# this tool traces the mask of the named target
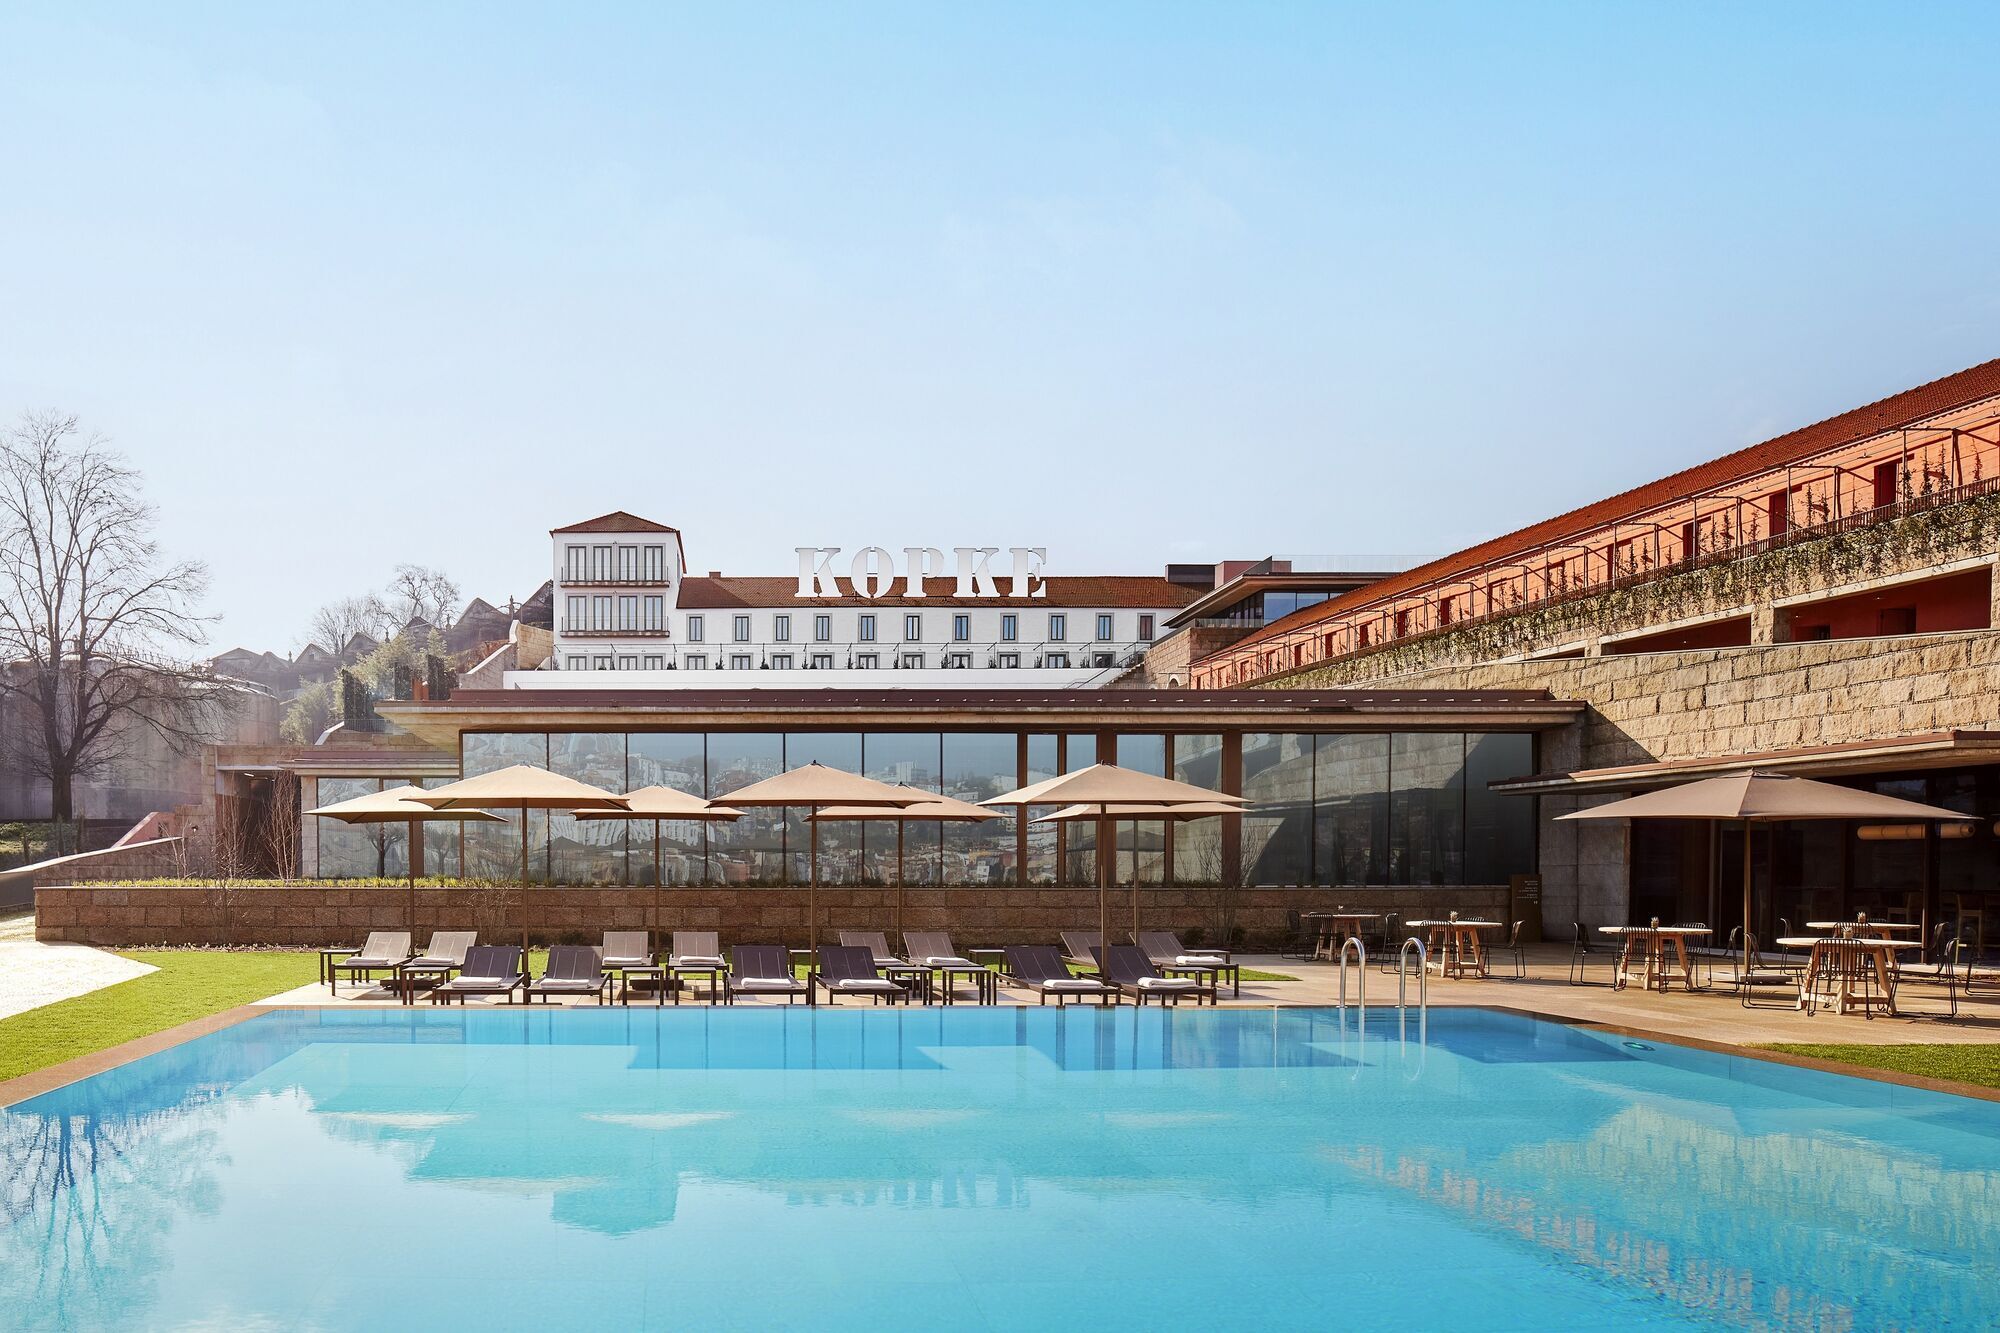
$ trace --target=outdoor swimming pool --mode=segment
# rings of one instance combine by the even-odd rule
[[[1607,1329],[1645,1327],[1892,1328],[1991,1327],[2000,1310],[2000,1105],[1646,1043],[1480,1010],[1434,1012],[1424,1042],[1378,1013],[1363,1033],[1333,1010],[958,1009],[277,1011],[0,1112],[0,1322],[22,1327],[822,1328],[1331,1327]]]

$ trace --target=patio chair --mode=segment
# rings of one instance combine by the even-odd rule
[[[346,972],[351,982],[357,977],[372,981],[376,973],[389,973],[393,978],[413,954],[411,932],[370,932],[360,951],[329,965],[329,992],[336,994],[339,975]]]
[[[415,982],[426,977],[434,984],[448,979],[462,967],[467,951],[477,944],[477,931],[454,932],[440,931],[433,934],[425,952],[407,960],[397,970],[396,977],[406,1004],[412,1001]]]
[[[1525,947],[1521,939],[1525,922],[1517,920],[1512,923],[1508,938],[1504,943],[1490,946],[1486,950],[1489,966],[1494,958],[1503,955],[1511,957],[1514,968],[1513,980],[1522,980],[1526,979],[1525,966]]]
[[[1950,933],[1949,923],[1944,923],[1934,934],[1934,944],[1925,960],[1899,963],[1896,973],[1899,987],[1904,984],[1928,984],[1944,986],[1948,1005],[1947,1017],[1956,1018],[1958,989],[1964,975],[1960,962],[1961,947],[1956,936]],[[1909,1013],[1898,1002],[1900,1012]]]
[[[650,934],[645,931],[607,931],[603,934],[601,948],[601,963],[606,970],[646,967],[653,964],[654,955],[650,945]]]
[[[1799,979],[1797,974],[1772,964],[1758,949],[1757,937],[1753,934],[1745,936],[1740,927],[1732,932],[1732,940],[1741,947],[1746,940],[1750,961],[1746,968],[1743,949],[1739,946],[1732,954],[1731,975],[1725,984],[1735,989],[1744,1008],[1765,1007],[1792,1007],[1797,1003]],[[1753,998],[1761,990],[1780,989],[1787,994],[1782,1005],[1758,1005]]]
[[[920,966],[926,969],[925,976],[942,975],[945,1003],[952,1003],[955,978],[970,977],[982,1002],[986,1001],[993,988],[989,968],[960,954],[955,948],[948,931],[905,931],[903,938],[910,966]]]
[[[1227,978],[1232,983],[1233,995],[1240,996],[1240,968],[1229,951],[1217,949],[1185,948],[1175,932],[1156,931],[1152,932],[1138,932],[1135,942],[1157,969],[1168,975],[1183,972],[1199,979],[1203,973],[1209,974],[1214,985]]]
[[[738,994],[757,995],[784,995],[790,1004],[802,996],[810,1006],[815,1000],[810,984],[800,980],[793,972],[789,950],[781,945],[740,945],[733,948],[726,994],[731,1004]]]
[[[440,984],[432,992],[433,1003],[449,1004],[454,997],[463,1005],[467,997],[473,995],[506,995],[509,1004],[513,1003],[513,992],[526,986],[528,980],[522,968],[523,952],[519,946],[475,946],[468,951],[458,976]]]
[[[857,931],[843,930],[838,932],[841,946],[868,948],[874,961],[879,968],[902,962],[889,948],[885,931]]]
[[[1393,974],[1399,971],[1401,966],[1401,951],[1412,933],[1403,927],[1401,915],[1393,910],[1383,914],[1379,941],[1370,947],[1376,950],[1378,970],[1387,974]]]
[[[532,1004],[538,995],[551,1003],[556,996],[595,996],[599,1005],[603,1004],[610,979],[603,969],[601,951],[593,946],[560,945],[550,948],[542,976],[532,981],[525,989],[526,1002]]]
[[[1280,950],[1281,958],[1297,958],[1302,961],[1309,960],[1317,942],[1317,928],[1307,928],[1299,909],[1286,909],[1286,939]]]
[[[1581,922],[1572,922],[1573,944],[1569,964],[1569,984],[1573,986],[1588,984],[1587,967],[1593,961],[1602,961],[1610,967],[1615,982],[1623,945],[1600,944]]]
[[[1060,936],[1066,961],[1091,970],[1097,970],[1095,955],[1105,942],[1098,931],[1062,931]]]
[[[816,984],[825,990],[828,1003],[833,1004],[837,995],[867,995],[877,1003],[909,1002],[912,991],[901,983],[882,977],[877,970],[871,950],[865,946],[827,945],[818,949],[818,965],[809,978],[809,984]]]
[[[1115,946],[1096,952],[1099,971],[1108,983],[1131,992],[1141,1008],[1150,996],[1165,1004],[1177,1005],[1182,997],[1193,995],[1198,1005],[1205,995],[1212,1006],[1217,1002],[1216,987],[1192,978],[1162,976],[1138,946]]]
[[[1099,979],[1073,976],[1059,950],[1051,945],[1009,945],[1004,950],[1006,975],[1014,982],[1037,993],[1039,1004],[1045,1005],[1052,995],[1060,1006],[1079,998],[1096,997],[1101,1005],[1116,1004],[1118,990]]]

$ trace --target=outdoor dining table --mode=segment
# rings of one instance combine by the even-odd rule
[[[1669,991],[1673,977],[1668,960],[1668,948],[1672,948],[1681,979],[1686,989],[1692,991],[1696,989],[1692,966],[1687,949],[1687,940],[1691,937],[1709,936],[1712,930],[1704,926],[1645,926],[1600,926],[1600,933],[1623,937],[1624,948],[1614,973],[1613,990],[1628,987],[1635,961],[1635,950],[1643,952],[1644,989]]]
[[[1502,922],[1458,918],[1460,919],[1412,920],[1405,924],[1411,929],[1428,932],[1430,956],[1428,965],[1442,977],[1455,978],[1470,974],[1483,977],[1488,975],[1487,963],[1479,936],[1480,931],[1502,929]]]
[[[1380,920],[1380,913],[1355,912],[1337,909],[1332,911],[1309,911],[1301,914],[1301,921],[1318,922],[1319,931],[1312,959],[1333,959],[1348,936],[1358,934],[1361,924]]]
[[[1920,934],[1923,928],[1920,923],[1857,919],[1850,921],[1809,921],[1805,924],[1809,930],[1838,933],[1851,926],[1856,933],[1868,932],[1877,934],[1882,938],[1891,938],[1898,933]]]
[[[1801,975],[1796,1008],[1812,1013],[1818,981],[1827,981],[1829,990],[1838,982],[1838,1013],[1845,1014],[1858,1009],[1866,1013],[1878,1008],[1892,1015],[1897,1013],[1895,998],[1894,956],[1896,950],[1921,948],[1919,941],[1876,937],[1810,936],[1781,938],[1776,942],[1783,947],[1810,950],[1806,968]],[[1878,989],[1873,995],[1857,989],[1857,984],[1872,975]]]

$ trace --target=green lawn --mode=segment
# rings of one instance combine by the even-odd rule
[[[317,974],[317,959],[312,953],[173,950],[131,950],[121,955],[156,966],[156,972],[88,994],[0,1020],[0,1079],[10,1078],[312,982]]]
[[[1763,1048],[1806,1057],[1920,1076],[2000,1088],[2000,1044],[1928,1044],[1920,1045],[1792,1044],[1771,1044]]]

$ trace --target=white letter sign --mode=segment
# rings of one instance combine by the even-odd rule
[[[889,590],[894,580],[893,558],[887,550],[878,546],[868,546],[857,552],[850,566],[850,582],[857,594],[868,599],[880,598]]]
[[[920,547],[905,547],[904,551],[905,559],[905,596],[912,598],[926,597],[925,578],[943,575],[944,569],[944,556],[942,551],[936,548]]]
[[[1011,596],[1017,598],[1046,598],[1046,583],[1039,575],[1046,556],[1045,548],[1014,547],[1009,549],[1013,560]]]
[[[832,557],[839,553],[840,548],[795,547],[799,560],[799,578],[796,596],[800,598],[823,597],[836,597],[840,595],[836,579],[830,568]]]

